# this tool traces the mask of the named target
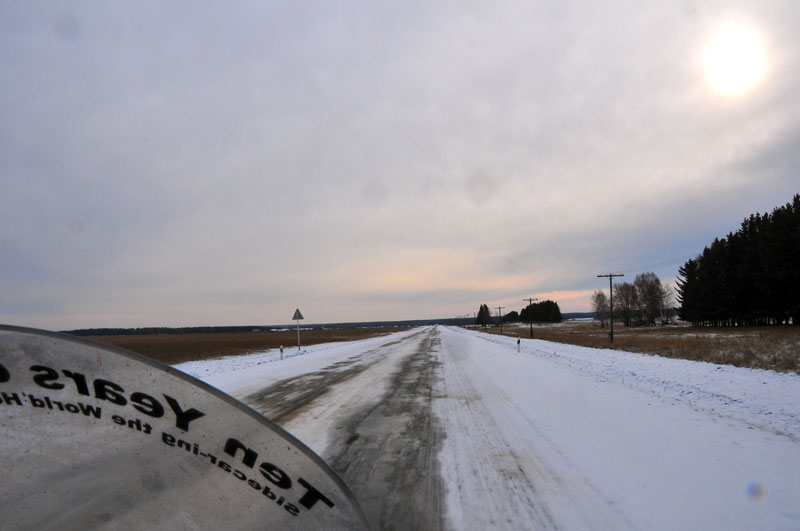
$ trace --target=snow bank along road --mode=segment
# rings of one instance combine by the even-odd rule
[[[800,376],[521,339],[520,353],[515,339],[450,328],[428,327],[356,342],[317,345],[281,361],[277,352],[183,364],[176,366],[236,396],[287,429],[321,455],[339,473],[354,492],[375,528],[394,529],[800,529]]]

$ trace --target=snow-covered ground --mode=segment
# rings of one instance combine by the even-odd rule
[[[482,529],[492,528],[643,529],[800,529],[800,376],[523,339],[518,347],[516,339],[453,328],[429,327],[362,341],[311,346],[299,352],[287,349],[284,361],[278,351],[181,365],[177,367],[247,402],[281,424],[329,462],[348,483],[376,527]]]

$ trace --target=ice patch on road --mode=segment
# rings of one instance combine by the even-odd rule
[[[309,346],[301,349],[285,347],[282,361],[279,348],[257,353],[206,360],[185,362],[173,366],[184,372],[232,395],[239,397],[264,387],[270,383],[299,374],[317,371],[329,364],[350,356],[359,354],[390,341],[405,337],[419,331],[418,328],[385,336],[380,336],[356,341],[327,343]]]

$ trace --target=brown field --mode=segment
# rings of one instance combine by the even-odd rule
[[[608,327],[602,329],[597,322],[571,321],[558,324],[534,324],[534,338],[569,344],[598,348],[609,348],[713,363],[800,373],[800,327],[790,326],[706,328],[693,328],[687,325],[671,325],[660,327],[638,327],[628,328],[615,323],[615,337],[613,346],[608,343]],[[168,334],[146,335],[98,336],[89,338],[136,352],[168,364],[262,351],[277,348],[282,345],[287,349],[296,348],[297,339],[295,330],[230,333]],[[316,330],[301,330],[301,345],[355,340],[389,334],[406,328],[389,327]],[[529,338],[528,325],[511,324],[503,326],[503,335]],[[489,327],[487,331],[496,334],[500,332],[498,327]]]
[[[167,364],[174,364],[192,360],[199,360],[264,351],[282,346],[286,349],[297,348],[297,335],[294,329],[284,331],[266,331],[231,333],[163,334],[147,335],[94,336],[86,338],[126,349],[149,357]],[[387,327],[383,328],[362,328],[314,330],[300,330],[300,344],[305,346],[322,343],[355,340],[384,335],[408,329],[401,327]]]
[[[684,324],[650,327],[625,327],[615,322],[613,347],[609,344],[608,327],[601,328],[598,322],[582,321],[571,321],[558,324],[534,325],[534,336],[538,339],[597,348],[611,348],[633,352],[655,354],[668,357],[755,368],[800,372],[800,326],[694,328]],[[528,325],[515,325],[503,325],[503,335],[529,337]],[[499,333],[499,327],[489,327],[489,333]]]

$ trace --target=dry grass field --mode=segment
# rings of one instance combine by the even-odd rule
[[[668,357],[747,367],[800,372],[800,326],[696,328],[682,324],[659,327],[636,327],[628,328],[615,323],[613,348],[609,343],[608,326],[601,328],[597,322],[585,321],[570,321],[558,324],[534,325],[534,334],[537,339],[597,348],[612,348],[633,352],[655,354]],[[502,334],[516,337],[529,337],[528,325],[504,325]],[[499,333],[499,328],[489,328],[490,333]]]
[[[126,349],[168,364],[174,364],[192,360],[197,360],[244,354],[278,348],[282,345],[287,349],[297,348],[297,332],[293,330],[244,332],[238,333],[210,333],[94,336],[86,338]],[[309,345],[322,343],[355,340],[384,335],[406,329],[398,327],[386,327],[384,328],[363,328],[312,330],[301,330],[301,345]]]
[[[683,324],[658,327],[642,327],[626,328],[620,324],[615,326],[614,346],[609,344],[607,327],[602,329],[596,321],[569,321],[558,324],[538,324],[533,327],[537,339],[597,348],[608,348],[738,366],[800,372],[800,327],[788,326],[724,328],[694,328]],[[296,348],[296,330],[256,332],[98,336],[91,339],[124,348],[168,364],[262,351],[277,348],[281,345],[288,349]],[[307,345],[330,342],[357,340],[396,332],[406,328],[387,327],[317,330],[301,330],[301,345]],[[503,335],[529,338],[528,325],[513,324],[503,326]],[[499,327],[488,327],[488,333],[500,333]]]

